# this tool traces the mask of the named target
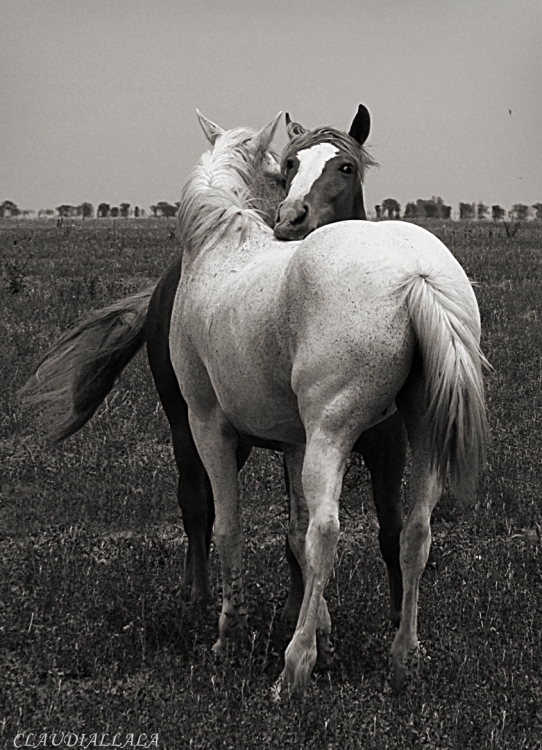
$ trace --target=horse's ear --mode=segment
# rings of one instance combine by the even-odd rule
[[[370,114],[367,108],[362,104],[360,104],[356,115],[350,128],[349,135],[361,145],[363,145],[367,139],[370,131],[371,121]]]
[[[267,125],[263,128],[253,137],[253,141],[260,147],[266,150],[273,139],[277,127],[282,116],[282,112],[279,112],[277,116]]]
[[[307,131],[303,126],[296,122],[292,121],[288,113],[286,113],[287,134],[290,140],[296,136],[301,135],[307,132]]]
[[[213,145],[219,136],[226,132],[216,124],[207,118],[203,116],[199,110],[196,110],[199,121],[201,126],[208,141]]]

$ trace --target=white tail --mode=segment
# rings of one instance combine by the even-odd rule
[[[426,419],[431,449],[431,461],[443,480],[449,467],[452,488],[459,497],[470,494],[475,483],[478,472],[484,463],[488,431],[485,406],[482,366],[490,367],[479,346],[479,322],[477,310],[473,306],[470,282],[465,278],[465,285],[458,288],[457,277],[453,280],[436,272],[413,271],[406,274],[401,285],[423,360],[427,403]]]

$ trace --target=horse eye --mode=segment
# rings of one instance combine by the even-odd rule
[[[347,174],[352,174],[354,170],[352,165],[350,164],[343,164],[339,169],[342,173]]]
[[[286,162],[286,170],[289,171],[294,167],[294,160],[292,159],[288,159]]]

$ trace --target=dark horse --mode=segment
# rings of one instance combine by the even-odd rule
[[[194,443],[188,421],[187,407],[171,364],[169,340],[170,317],[181,274],[182,252],[164,274],[155,287],[117,302],[99,311],[65,335],[46,353],[23,390],[24,399],[42,409],[50,424],[49,439],[59,442],[80,429],[92,416],[112,388],[117,377],[146,340],[149,360],[158,392],[171,428],[175,458],[179,474],[178,498],[188,542],[182,593],[194,601],[208,601],[211,596],[207,565],[215,511],[209,480]],[[282,177],[271,163],[261,176],[262,196],[259,207],[268,223],[272,226],[277,203],[284,196],[283,185],[288,194],[277,212],[276,237],[285,240],[299,240],[322,225],[347,219],[366,219],[362,190],[365,169],[374,163],[363,147],[370,131],[370,115],[361,104],[348,134],[328,127],[309,132],[287,117],[289,141],[282,159]],[[400,490],[407,446],[406,433],[401,415],[397,412],[362,434],[352,449],[362,455],[370,473],[380,530],[379,535],[380,548],[387,567],[390,587],[390,616],[395,624],[399,624],[402,598],[402,581],[399,560],[399,543],[402,524],[400,504]],[[301,571],[287,538],[286,553],[291,573],[290,593],[284,609],[284,617],[295,622],[303,597],[303,581]],[[280,449],[273,441],[244,437],[237,450],[238,469],[244,465],[253,446]],[[200,115],[200,122],[211,145],[223,133],[222,129]],[[314,180],[295,181],[301,164],[304,168],[310,163],[315,165],[309,170]],[[291,539],[297,531],[290,526],[288,535]]]

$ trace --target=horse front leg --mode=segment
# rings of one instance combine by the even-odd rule
[[[284,683],[292,691],[304,692],[317,657],[317,629],[322,623],[322,614],[328,610],[323,597],[325,587],[333,566],[339,532],[339,500],[346,457],[348,450],[339,450],[325,434],[318,432],[308,438],[302,472],[302,485],[308,508],[309,520],[305,541],[305,576],[304,596],[294,635],[285,652],[285,665],[277,686],[277,694]]]
[[[222,607],[219,619],[219,637],[213,648],[214,654],[220,654],[224,649],[228,639],[240,640],[247,627],[242,574],[243,536],[239,502],[237,452],[238,436],[217,404],[214,409],[207,411],[203,418],[190,411],[190,423],[194,440],[210,480],[214,501],[215,512],[214,535],[221,563],[222,583]]]
[[[182,515],[183,525],[188,538],[188,542],[182,586],[182,598],[196,604],[207,605],[212,601],[212,593],[209,579],[208,564],[215,514],[213,494],[210,482],[189,430],[187,417],[186,425],[182,424],[172,430],[174,449],[179,475],[178,500]],[[251,452],[251,446],[247,444],[240,444],[236,453],[237,470],[243,467]]]

